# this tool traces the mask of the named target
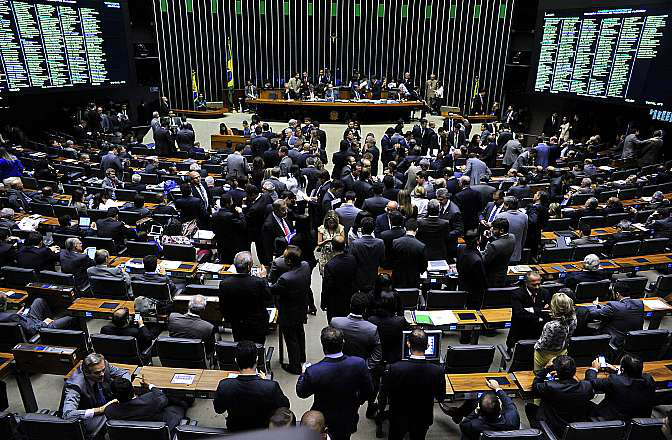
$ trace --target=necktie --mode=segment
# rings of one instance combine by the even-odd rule
[[[285,237],[287,237],[288,236],[290,232],[288,227],[284,219],[281,219],[282,225],[282,226],[284,233]]]
[[[500,207],[494,206],[488,221],[490,223],[493,221],[498,212],[499,208]]]
[[[208,208],[208,199],[206,194],[201,184],[197,188],[200,194],[202,199],[204,202],[206,208]]]
[[[96,394],[97,392],[96,398],[98,402],[98,405],[101,406],[105,405],[107,402],[107,400],[105,396],[103,391],[102,384],[100,383],[96,383]]]

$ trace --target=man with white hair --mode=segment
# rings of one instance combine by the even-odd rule
[[[583,261],[583,270],[579,272],[574,272],[568,273],[564,281],[565,285],[570,289],[574,290],[577,284],[583,282],[591,282],[604,280],[610,278],[609,274],[600,270],[600,260],[598,256],[594,254],[588,254]]]
[[[15,214],[13,209],[9,208],[4,208],[0,210],[0,228],[5,228],[10,230],[19,228],[14,220],[14,216]]]
[[[87,269],[95,265],[94,261],[85,254],[83,252],[82,241],[78,238],[69,238],[65,240],[65,248],[60,250],[59,257],[62,273],[73,274],[76,288],[81,291],[85,290],[88,286],[88,282]]]
[[[130,183],[125,184],[125,189],[134,190],[139,192],[147,190],[146,189],[146,185],[142,183],[141,182],[142,178],[140,174],[136,173],[131,176],[131,183],[129,184]]]
[[[155,111],[152,115],[152,119],[150,123],[152,130],[153,134],[155,134],[157,130],[161,127],[160,121],[160,117],[159,112]]]
[[[210,323],[202,319],[201,317],[207,305],[207,300],[204,296],[199,294],[191,297],[188,306],[188,310],[185,314],[174,312],[169,315],[167,325],[170,337],[197,339],[202,340],[205,344],[206,352],[212,353],[215,341],[214,337],[215,327]]]

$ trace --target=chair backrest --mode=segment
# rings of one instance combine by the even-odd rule
[[[215,352],[219,368],[222,370],[235,371],[239,369],[235,360],[235,349],[238,343],[229,341],[217,341],[215,345]]]
[[[124,255],[136,258],[141,258],[147,255],[157,255],[159,251],[158,247],[155,243],[151,243],[134,241],[126,241],[126,251]]]
[[[49,271],[41,271],[38,275],[39,282],[44,283],[54,284],[62,286],[67,286],[74,287],[75,285],[74,275],[61,272]]]
[[[69,238],[79,238],[78,236],[72,235],[53,233],[52,234],[53,244],[57,245],[62,248],[65,248],[65,241]]]
[[[525,429],[506,431],[486,431],[482,432],[480,439],[483,440],[490,439],[523,440],[541,440],[545,438],[541,431],[538,429]]]
[[[143,296],[162,301],[166,301],[171,300],[170,289],[168,283],[158,283],[142,281],[131,281],[131,287],[136,296]]]
[[[595,196],[592,194],[577,193],[572,196],[571,199],[568,204],[571,205],[583,205],[590,198]]]
[[[652,214],[653,214],[654,210],[643,210],[637,212],[634,217],[634,223],[645,223],[650,216]]]
[[[641,242],[638,240],[630,240],[628,241],[618,242],[614,243],[610,257],[613,258],[630,257],[634,256],[638,254],[638,250]]]
[[[664,423],[664,418],[633,418],[628,425],[627,430],[627,440],[665,440],[661,430]]]
[[[444,367],[446,374],[481,373],[487,372],[494,358],[495,345],[450,345],[447,349],[444,360]]]
[[[63,190],[64,194],[73,196],[72,195],[78,190],[84,190],[84,189],[81,185],[63,184]]]
[[[628,200],[637,197],[639,189],[637,188],[629,188],[627,189],[620,189],[618,193],[618,198],[621,200]]]
[[[597,356],[602,355],[607,356],[610,352],[609,344],[611,339],[611,335],[605,334],[604,335],[588,336],[579,336],[571,338],[569,346],[568,353],[575,361],[577,366],[581,367],[586,366],[590,366],[592,362]]]
[[[140,212],[126,211],[119,211],[119,220],[129,225],[136,225],[136,223],[143,217]]]
[[[184,289],[181,294],[184,295],[195,295],[199,294],[205,296],[219,296],[219,287],[216,285],[208,285],[192,284],[188,284]]]
[[[79,219],[79,213],[76,207],[72,206],[54,205],[52,206],[55,217],[59,217],[64,215],[68,215],[73,219]]]
[[[116,246],[114,241],[112,238],[90,237],[82,237],[82,243],[84,248],[90,247],[94,247],[99,250],[104,249],[108,251],[112,255],[116,255]]]
[[[54,217],[54,211],[51,204],[39,203],[29,202],[29,209],[32,213],[41,215],[49,217]]]
[[[579,245],[574,248],[574,252],[572,258],[573,261],[578,261],[583,260],[586,256],[591,254],[595,254],[599,256],[603,250],[603,244],[586,244],[584,245]]]
[[[0,352],[10,353],[15,345],[23,342],[27,342],[23,329],[19,323],[13,322],[7,323],[0,323]]]
[[[56,329],[44,327],[39,330],[40,340],[41,344],[65,347],[73,347],[78,349],[78,357],[82,357],[89,352],[88,338],[85,332],[81,330]]]
[[[639,255],[648,255],[666,252],[669,242],[669,238],[657,238],[645,239],[642,241],[638,251]]]
[[[163,255],[164,259],[176,261],[196,262],[196,248],[192,246],[184,245],[171,244],[167,244],[163,246]]]
[[[92,334],[91,339],[93,349],[96,353],[103,354],[109,362],[123,363],[137,365],[143,365],[136,338],[129,336],[120,336],[101,334]]]
[[[22,176],[21,179],[23,185],[25,189],[30,189],[35,190],[39,189],[39,185],[36,178],[26,176]]]
[[[654,330],[638,330],[626,332],[623,348],[623,352],[629,354],[636,355],[644,361],[653,361],[659,359],[668,341],[669,335],[667,330],[663,329],[656,329]]]
[[[617,189],[612,191],[604,191],[600,193],[597,197],[599,202],[601,203],[606,202],[609,198],[613,197],[617,197],[618,193]]]
[[[106,425],[108,435],[110,440],[127,440],[133,438],[147,440],[171,440],[170,431],[165,422],[128,421],[124,420],[107,420]]]
[[[177,437],[177,440],[195,440],[218,436],[221,437],[229,432],[223,428],[217,428],[188,425],[180,425],[175,428],[175,433]]]
[[[137,194],[138,194],[137,191],[133,190],[125,189],[116,189],[115,192],[116,199],[122,201],[133,201]]]
[[[208,368],[204,343],[198,339],[179,338],[165,337],[163,336],[156,339],[155,343],[157,347],[158,353],[162,366],[180,368]]]
[[[617,225],[620,221],[628,219],[631,217],[631,214],[627,212],[623,213],[618,213],[608,214],[606,217],[606,225],[609,226],[613,226]]]
[[[3,266],[0,270],[0,272],[4,281],[4,285],[8,287],[23,288],[28,284],[37,281],[37,275],[33,269],[22,268],[10,266]]]
[[[591,228],[595,228],[600,227],[605,225],[606,223],[605,217],[599,216],[584,216],[579,219],[578,225],[578,229],[583,230],[582,227],[590,226]]]
[[[512,373],[516,371],[531,371],[534,367],[534,346],[538,340],[520,340],[515,343],[510,364],[507,372]]]
[[[63,439],[72,440],[86,440],[85,431],[82,420],[66,420],[54,415],[35,413],[30,413],[25,415],[20,425],[20,430],[31,440]]]
[[[590,302],[599,297],[605,297],[609,294],[610,284],[611,284],[609,280],[600,280],[602,281],[588,282],[584,282],[578,283],[575,290],[576,302],[581,303]]]
[[[429,290],[428,293],[426,306],[427,310],[455,310],[464,309],[466,306],[467,296],[467,292],[463,291],[432,290],[431,290]]]
[[[519,288],[517,287],[505,287],[503,288],[488,288],[485,293],[483,303],[481,308],[487,309],[492,308],[502,308],[511,307],[511,297],[514,292]]]
[[[19,438],[17,432],[17,419],[13,413],[7,412],[0,412],[0,438],[10,440],[14,440]]]
[[[152,174],[140,173],[141,179],[141,183],[146,184],[155,185],[159,183],[158,175],[154,174]]]
[[[548,282],[546,283],[542,283],[541,287],[549,291],[551,297],[561,289],[566,287],[565,285],[557,282]]]
[[[615,280],[614,284],[619,286],[623,286],[625,290],[624,296],[629,296],[633,298],[643,298],[646,293],[645,289],[646,289],[648,282],[648,278],[644,277],[632,277],[630,278],[620,278]]]
[[[98,298],[121,299],[128,299],[128,289],[124,280],[106,277],[90,276],[89,279],[93,296]]]
[[[657,279],[655,284],[654,291],[658,296],[666,296],[672,293],[672,274],[667,275],[659,275]]]
[[[598,439],[623,440],[625,435],[626,429],[625,423],[622,421],[604,421],[600,422],[577,422],[569,424],[565,432],[563,440],[593,440]]]
[[[574,252],[574,248],[570,247],[543,247],[541,255],[541,263],[550,263],[571,261]]]
[[[571,227],[571,219],[567,218],[562,218],[560,219],[549,219],[544,229],[546,231],[556,231],[569,230]]]
[[[416,288],[396,288],[395,290],[400,298],[404,310],[413,310],[417,309],[418,304],[420,300],[420,289]]]
[[[92,222],[96,222],[97,220],[102,219],[107,217],[107,210],[105,209],[88,209],[87,212],[87,216],[92,219],[91,220]],[[89,189],[88,187],[87,190]]]

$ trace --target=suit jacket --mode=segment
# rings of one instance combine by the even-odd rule
[[[204,342],[206,351],[211,354],[214,349],[214,326],[210,323],[193,314],[189,313],[183,314],[174,312],[169,315],[167,325],[170,337],[199,339]]]
[[[128,336],[136,338],[139,350],[143,351],[151,345],[154,337],[152,333],[146,326],[138,327],[136,325],[132,325],[125,327],[118,327],[113,324],[107,324],[101,328],[100,332],[107,335],[122,336]]]
[[[271,286],[271,293],[278,296],[278,324],[282,326],[294,326],[301,325],[306,323],[307,304],[306,299],[308,294],[312,294],[310,285],[311,283],[311,269],[307,262],[302,261],[301,265],[281,275],[276,283]]]
[[[449,235],[451,231],[449,221],[436,217],[428,217],[418,220],[418,224],[417,239],[425,244],[425,255],[427,260],[447,260],[454,258],[457,242],[457,236],[453,240]]]
[[[112,238],[117,249],[122,248],[124,244],[124,239],[135,237],[136,233],[132,229],[128,228],[121,222],[113,218],[110,217],[96,220],[96,233],[99,238]]]
[[[486,184],[475,184],[470,187],[481,195],[482,201],[486,205],[492,201],[493,195],[496,190],[493,186]]]
[[[523,247],[526,239],[528,224],[528,219],[527,214],[517,211],[504,211],[497,215],[496,218],[506,218],[509,222],[509,233],[513,235],[515,239],[515,247],[511,259],[512,262],[519,262],[521,259]]]
[[[350,314],[346,317],[336,317],[332,318],[330,325],[335,328],[339,329],[343,332],[345,341],[343,349],[343,353],[349,356],[356,356],[367,360],[367,364],[370,369],[376,368],[381,364],[382,358],[382,351],[380,339],[376,325],[364,319],[360,316]]]
[[[247,159],[240,154],[232,154],[227,157],[227,166],[228,176],[234,176],[238,177],[247,176]]]
[[[175,200],[175,208],[180,212],[180,222],[186,222],[204,218],[206,214],[205,206],[201,198],[193,196],[181,197]]]
[[[394,287],[405,288],[409,288],[418,287],[420,280],[420,275],[427,270],[428,263],[426,247],[420,240],[409,235],[405,235],[392,241],[392,255],[391,259],[393,268],[392,281]]]
[[[600,270],[594,271],[588,271],[584,270],[579,272],[572,272],[568,273],[565,279],[564,284],[570,289],[574,290],[579,283],[584,282],[592,282],[610,279],[611,275],[605,272]]]
[[[205,191],[205,199],[195,184],[191,183],[190,182],[190,186],[192,191],[192,197],[195,197],[203,201],[205,207],[206,201],[208,208],[212,208],[214,201],[212,194],[209,187],[201,180],[200,189]]]
[[[245,213],[245,218],[248,229],[249,237],[256,242],[261,242],[260,235],[263,224],[266,219],[266,206],[272,203],[271,197],[265,194],[261,194],[256,200],[251,203],[248,203]]]
[[[244,215],[231,210],[222,208],[212,215],[211,222],[212,231],[215,233],[215,240],[217,244],[217,248],[222,262],[231,264],[236,253],[248,249],[249,247],[247,236],[247,227]]]
[[[357,264],[357,269],[355,275],[355,281],[360,290],[365,292],[373,289],[378,273],[378,268],[385,257],[385,248],[382,240],[369,235],[365,235],[357,239],[351,244],[351,254],[355,257]]]
[[[262,252],[259,256],[260,261],[265,264],[267,264],[272,260],[275,240],[277,238],[286,238],[285,232],[276,219],[273,213],[269,213],[263,224],[261,232],[263,244]],[[292,226],[288,218],[284,218],[287,228],[291,230]]]
[[[532,194],[531,193],[531,188],[527,185],[522,186],[520,185],[514,185],[507,191],[507,195],[511,196],[515,196],[518,200],[522,200],[524,198],[530,198]]]
[[[350,311],[350,301],[352,296],[357,290],[352,274],[356,272],[357,268],[356,258],[349,254],[343,253],[334,255],[324,266],[324,272],[322,284],[321,301],[322,307],[327,309],[328,318],[335,316],[347,316]]]
[[[270,418],[277,408],[283,407],[290,408],[290,403],[277,382],[272,380],[263,379],[257,375],[239,375],[239,377],[223,379],[219,383],[213,403],[215,412],[219,414],[227,412],[227,420],[226,424],[227,430],[234,432],[268,428]]]
[[[483,205],[481,194],[477,191],[470,188],[466,188],[454,195],[453,199],[460,209],[464,224],[464,230],[477,229],[479,222],[479,214]]]
[[[468,158],[466,165],[466,169],[464,174],[471,177],[471,185],[476,185],[480,184],[481,177],[485,175],[490,176],[491,172],[488,166],[484,162],[477,158]]]
[[[653,138],[642,147],[639,153],[640,157],[637,164],[641,167],[656,164],[660,157],[660,153],[663,147],[663,142],[662,138]]]
[[[114,169],[118,177],[123,174],[123,165],[121,160],[118,155],[116,155],[110,152],[101,158],[101,169],[104,173],[108,169]]]
[[[390,419],[398,422],[402,420],[406,426],[430,427],[433,423],[434,401],[443,402],[445,398],[446,387],[445,374],[441,367],[421,359],[410,359],[396,362],[390,366],[384,377],[383,387],[388,393],[390,405]],[[413,399],[409,399],[409,392],[413,395]]]
[[[512,311],[511,325],[506,343],[509,348],[514,348],[516,341],[527,339],[535,339],[539,338],[544,322],[542,311],[546,305],[550,306],[551,296],[550,292],[542,287],[533,300],[525,285],[523,285],[511,295]],[[532,308],[534,311],[525,310]]]
[[[363,208],[364,201],[368,198],[373,197],[373,191],[372,186],[369,182],[364,180],[358,179],[354,183],[353,189],[356,194],[356,199],[355,206]],[[386,200],[385,204],[388,202]]]
[[[155,149],[156,149],[158,154],[162,156],[169,156],[175,152],[175,137],[167,128],[161,127],[155,131],[154,136]]]
[[[344,226],[345,230],[345,234],[347,238],[347,236],[350,229],[352,227],[357,216],[361,210],[353,205],[349,204],[343,204],[335,210],[339,218],[340,223]]]
[[[398,238],[402,237],[406,234],[405,230],[401,227],[393,227],[392,229],[388,230],[382,232],[378,237],[383,240],[385,247],[385,258],[383,262],[382,267],[388,269],[392,268],[394,263],[394,256],[392,247],[393,245],[393,241]]]
[[[643,374],[641,378],[631,378],[624,374],[610,374],[606,379],[599,379],[595,370],[590,369],[586,371],[585,379],[590,381],[596,392],[602,392],[606,395],[595,410],[594,415],[607,420],[628,420],[632,418],[649,418],[656,400],[656,387],[653,378],[648,374]]]
[[[175,138],[177,145],[180,150],[187,150],[191,149],[194,145],[195,135],[194,131],[187,129],[183,128],[176,133]]]
[[[297,396],[301,398],[307,398],[314,394],[314,401],[311,409],[319,411],[324,414],[329,431],[333,433],[335,438],[348,435],[357,431],[358,415],[358,409],[360,405],[367,401],[374,391],[373,384],[365,359],[344,355],[337,358],[325,358],[321,361],[307,368],[305,372],[299,376],[296,387]]]
[[[261,278],[247,274],[236,274],[224,278],[219,284],[219,306],[222,314],[228,322],[231,322],[233,327],[244,328],[252,333],[266,334],[268,327],[268,313],[266,307],[267,302],[272,300],[267,282]]]
[[[388,214],[384,213],[379,215],[376,217],[374,233],[376,237],[379,237],[382,232],[390,229],[391,227]]]
[[[74,275],[75,285],[78,289],[83,289],[88,283],[87,269],[95,265],[94,261],[85,254],[71,251],[70,250],[62,249],[59,254],[60,263],[62,272]]]
[[[55,264],[58,260],[58,254],[54,253],[50,248],[46,247],[24,246],[18,250],[16,257],[17,266],[23,268],[32,269],[38,272],[45,270],[55,271]]]
[[[126,402],[121,403],[117,402],[110,405],[105,409],[105,415],[107,419],[112,420],[146,421],[151,422],[165,422],[171,431],[179,424],[181,417],[184,413],[184,410],[176,411],[165,410],[169,405],[169,400],[162,390],[154,387],[151,391],[136,397]]]
[[[505,287],[507,283],[508,266],[515,247],[515,239],[513,235],[509,233],[491,241],[487,244],[483,253],[483,261],[485,266],[487,277],[487,282],[489,287]]]
[[[496,393],[501,403],[501,412],[499,417],[495,420],[487,419],[476,412],[469,414],[460,424],[460,428],[464,439],[471,440],[477,440],[483,431],[506,431],[519,429],[520,425],[520,418],[516,406],[504,391],[501,390]]]
[[[177,289],[175,284],[172,279],[167,276],[154,272],[144,272],[144,273],[131,276],[133,281],[138,281],[156,283],[166,284],[169,286],[169,290],[171,297],[174,295]]]
[[[625,336],[628,331],[642,330],[644,322],[644,308],[642,300],[626,298],[620,301],[610,301],[603,305],[597,305],[589,308],[589,314],[590,318],[598,320],[601,322],[599,334],[603,334],[607,333],[611,335],[610,345],[617,349],[621,348],[624,342]]]
[[[591,382],[586,380],[578,381],[574,378],[563,380],[545,380],[551,368],[544,368],[536,374],[532,386],[533,393],[542,399],[536,417],[536,421],[546,421],[554,433],[561,436],[566,426],[571,423],[578,422],[590,421],[590,413],[593,406],[591,402],[595,394]]]
[[[380,196],[373,196],[365,199],[363,204],[362,209],[368,212],[377,217],[379,215],[384,214],[386,206],[389,201],[387,198]]]
[[[457,252],[458,287],[468,293],[468,308],[473,308],[478,309],[481,307],[487,286],[487,281],[483,261],[480,252],[476,249],[470,249],[465,246],[459,246]]]
[[[16,246],[14,244],[4,243],[0,243],[0,267],[5,266],[11,266],[15,264],[17,252]]]
[[[402,356],[403,331],[408,330],[410,327],[404,316],[398,315],[391,315],[385,310],[379,310],[367,319],[377,327],[381,343],[382,355],[382,360],[384,364],[388,365],[401,360]]]
[[[534,204],[528,205],[527,209],[528,223],[528,228],[526,240],[526,246],[529,247],[534,255],[538,254],[541,246],[541,235],[543,230],[547,224],[549,219],[549,212],[547,206],[536,203]]]

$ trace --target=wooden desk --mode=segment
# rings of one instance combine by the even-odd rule
[[[494,329],[511,328],[512,308],[500,308],[496,309],[481,309],[479,312],[486,328],[490,329]]]
[[[578,272],[583,270],[583,261],[569,261],[567,262],[549,263],[541,264],[540,267],[547,278],[563,277],[565,273],[574,272]],[[621,266],[615,262],[617,260],[603,259],[600,262],[600,270],[618,270]]]
[[[477,310],[435,310],[433,311],[419,311],[411,313],[412,325],[415,325],[451,331],[471,331],[471,344],[478,344],[478,340],[480,335],[480,330],[483,325],[483,322]],[[444,314],[448,312],[452,313],[458,322],[446,324],[437,324],[421,322],[417,322],[416,317],[416,313],[429,316],[430,320],[437,321],[436,319],[432,319],[432,314]],[[469,318],[462,316],[465,314],[473,315],[473,318]]]
[[[600,237],[614,234],[618,232],[617,228],[613,227],[606,227],[602,228],[591,229],[591,236],[596,237]],[[557,237],[556,233],[551,231],[542,232],[542,240],[555,241]]]
[[[26,290],[3,288],[0,288],[0,292],[3,292],[9,294],[14,293],[20,295],[20,297],[12,298],[8,296],[6,297],[7,305],[9,309],[21,309],[25,304],[29,296]]]
[[[14,358],[13,354],[9,353],[0,353],[0,379],[5,378],[11,371],[10,367],[12,362]]]
[[[632,268],[636,271],[644,267],[652,267],[660,265],[665,265],[672,264],[672,254],[654,254],[652,255],[648,255],[614,259],[613,261],[623,268]]]
[[[127,307],[131,316],[135,313],[134,305],[134,301],[114,300],[95,298],[77,298],[68,309],[69,314],[78,318],[80,324],[80,328],[88,335],[87,319],[111,319],[114,312],[120,308]],[[110,305],[114,304],[114,307],[107,308],[102,305]]]
[[[61,309],[69,307],[75,299],[75,291],[73,287],[55,285],[36,282],[27,284],[26,288],[31,298],[35,298],[40,297],[45,299],[53,309]]]
[[[237,144],[245,144],[250,138],[245,136],[237,135],[231,135],[211,134],[211,150],[223,150],[227,147],[227,142],[231,142],[231,146],[232,150]]]
[[[180,261],[178,262],[170,260],[158,260],[158,265],[163,265],[169,262],[172,263],[179,263],[179,265],[185,267],[178,267],[174,269],[165,270],[166,275],[179,278],[184,278],[195,275],[199,264],[196,262],[192,262]],[[111,256],[111,262],[108,264],[112,267],[116,267],[127,263],[132,260],[134,264],[142,265],[142,258],[127,257],[121,256]],[[139,267],[130,268],[132,273],[144,273],[143,269]]]
[[[172,109],[176,115],[185,116],[189,118],[198,119],[215,119],[223,117],[228,111],[228,109],[223,107],[219,109],[200,110],[178,109]]]
[[[63,347],[38,344],[20,343],[15,346],[12,351],[17,368],[24,372],[31,373],[64,375],[74,367],[79,360],[77,356],[77,349],[72,347]]]
[[[145,382],[150,383],[167,392],[184,395],[192,397],[196,397],[196,393],[201,376],[204,370],[200,369],[172,368],[166,367],[161,367],[145,366],[136,371],[136,376],[133,382],[134,387],[141,388],[141,378],[144,378]],[[191,384],[175,384],[171,382],[175,374],[186,374],[195,376]]]
[[[519,391],[519,387],[512,376],[505,372],[493,372],[489,373],[453,374],[446,374],[446,382],[450,384],[452,394],[447,394],[448,400],[465,400],[477,398],[478,393],[486,392],[491,390],[486,383],[486,378],[504,378],[508,380],[509,384],[500,385],[503,391],[509,394],[515,394]]]
[[[199,398],[214,399],[218,386],[220,381],[227,378],[231,374],[238,374],[238,372],[217,370],[203,370],[197,386],[197,393]]]
[[[511,278],[522,279],[527,272],[523,272],[514,270],[515,266],[509,266],[507,276]],[[535,271],[540,273],[541,274],[545,273],[544,272],[541,265],[528,265],[532,271]]]
[[[126,370],[130,373],[132,378],[134,378],[136,372],[140,367],[136,365],[129,364],[115,363],[110,363],[110,365]],[[81,365],[81,360],[64,376],[64,380],[69,379]]]

